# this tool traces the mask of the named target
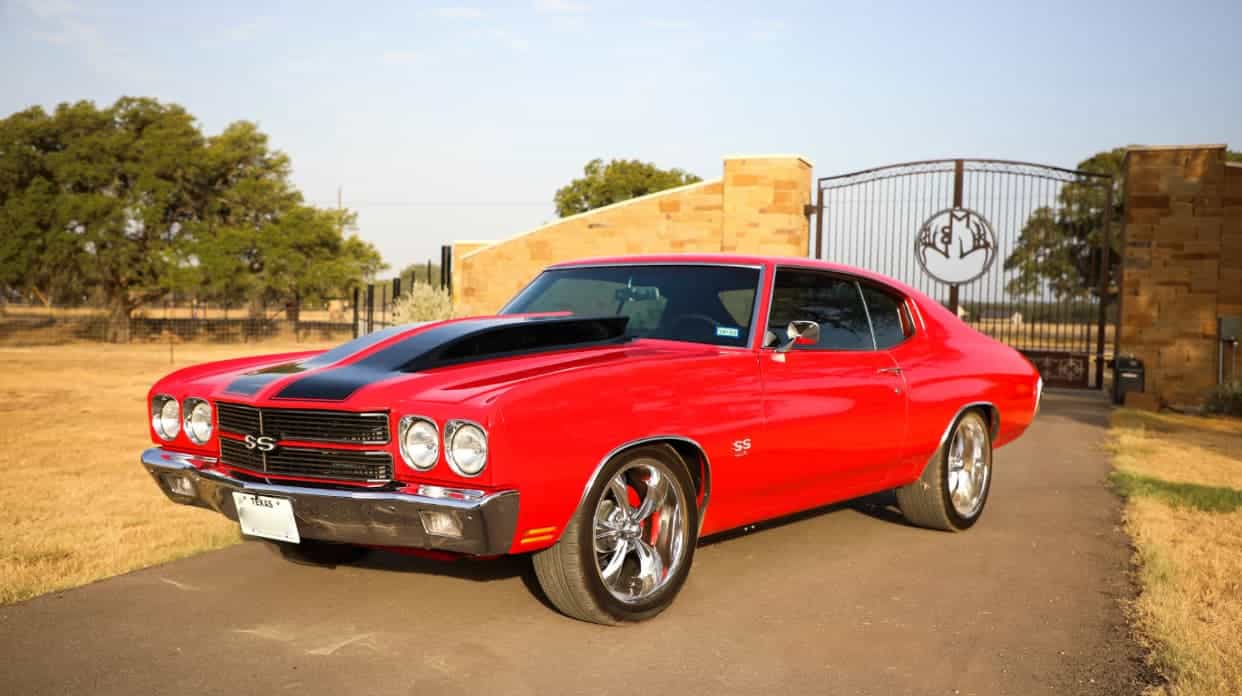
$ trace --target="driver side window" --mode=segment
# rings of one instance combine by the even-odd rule
[[[857,282],[851,279],[817,271],[791,268],[777,268],[768,328],[783,341],[788,323],[795,320],[816,321],[820,327],[820,338],[816,345],[795,345],[796,350],[873,350],[874,346],[870,326]]]

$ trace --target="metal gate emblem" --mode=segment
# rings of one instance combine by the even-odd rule
[[[915,241],[914,250],[920,266],[923,271],[940,282],[951,285],[965,285],[981,277],[992,267],[996,253],[996,240],[991,224],[980,214],[967,208],[953,207],[936,212],[919,228]]]

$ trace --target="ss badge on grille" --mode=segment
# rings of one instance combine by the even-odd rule
[[[269,436],[261,436],[257,437],[247,434],[244,438],[245,447],[250,450],[257,449],[261,451],[268,452],[274,450],[276,446],[276,442],[274,438]]]

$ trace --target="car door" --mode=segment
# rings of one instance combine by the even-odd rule
[[[912,466],[920,469],[923,462],[916,461],[911,446],[913,422],[910,415],[922,390],[915,389],[928,357],[925,342],[915,340],[917,332],[908,299],[892,288],[867,281],[859,281],[877,349],[887,354],[899,370],[905,397],[906,412],[903,436],[904,448],[885,482],[908,479]]]
[[[768,315],[768,330],[782,341],[789,321],[817,321],[821,336],[814,345],[794,345],[787,353],[766,346],[760,359],[764,409],[766,474],[791,500],[790,509],[800,509],[876,490],[901,459],[906,427],[906,394],[899,368],[887,351],[877,350],[858,282],[851,276],[798,267],[777,267]]]

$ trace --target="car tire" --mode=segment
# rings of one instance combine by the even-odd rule
[[[580,620],[609,626],[653,618],[671,604],[685,582],[693,561],[699,522],[696,488],[685,463],[672,447],[657,445],[629,449],[603,466],[556,544],[533,555],[534,572],[548,600],[562,613]],[[623,494],[627,499],[624,505],[617,502]]]
[[[321,566],[334,566],[351,564],[359,561],[370,553],[370,548],[351,544],[335,543],[309,539],[303,539],[301,543],[267,542],[268,546],[286,560],[301,564]]]
[[[918,480],[896,490],[898,505],[906,520],[916,526],[945,531],[963,531],[973,526],[982,515],[990,490],[993,453],[990,428],[984,415],[979,410],[969,410],[962,414],[954,424],[950,436],[937,451]]]

